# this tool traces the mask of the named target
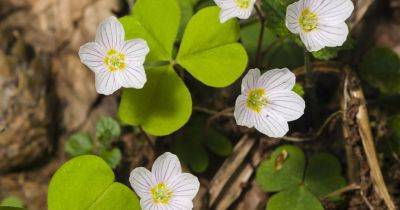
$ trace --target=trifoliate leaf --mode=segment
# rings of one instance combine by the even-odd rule
[[[366,54],[363,59],[361,66],[360,71],[362,78],[368,82],[372,86],[377,88],[384,93],[393,94],[400,93],[400,59],[398,55],[394,51],[389,48],[382,47],[378,47],[373,49]]]
[[[96,124],[96,134],[97,138],[102,145],[106,148],[109,148],[112,138],[120,136],[121,130],[119,123],[114,120],[113,118],[107,117],[102,117]]]
[[[174,153],[178,155],[179,159],[184,163],[190,167],[190,169],[197,173],[201,173],[205,171],[208,167],[209,163],[209,158],[207,153],[199,138],[193,138],[193,136],[187,135],[183,136],[183,137],[175,139],[172,146],[172,150]]]
[[[21,199],[17,197],[13,196],[8,196],[10,197],[7,197],[0,202],[0,206],[15,207],[23,208],[21,207],[23,207],[23,203]]]
[[[65,146],[65,150],[70,156],[75,157],[81,155],[89,154],[92,153],[93,149],[93,145],[91,137],[87,134],[83,133],[77,133],[75,134],[74,134],[66,141]]]
[[[262,162],[257,171],[256,176],[256,181],[264,191],[269,192],[274,192],[279,191],[297,186],[302,182],[305,164],[305,159],[304,154],[301,149],[297,147],[289,145],[278,147],[275,151],[274,151],[269,159]]]
[[[267,204],[266,210],[323,210],[324,208],[316,197],[303,186],[298,186],[278,193],[272,196],[269,200]]]
[[[178,0],[179,5],[180,5],[181,12],[182,18],[181,16],[181,21],[178,34],[178,40],[181,40],[185,28],[188,22],[193,15],[193,10],[194,2],[193,2],[190,0]]]
[[[340,174],[342,173],[341,166],[339,162],[336,157],[330,154],[324,153],[318,153],[309,158],[309,159],[305,176],[304,184],[310,192],[312,192],[316,197],[321,198],[347,185],[344,177]],[[331,199],[337,199],[336,197]]]
[[[187,25],[177,57],[177,63],[182,66],[197,79],[207,85],[215,87],[224,87],[231,84],[240,77],[247,65],[248,58],[245,50],[241,44],[237,43],[239,36],[239,24],[234,18],[221,25],[219,21],[220,8],[216,7],[208,7],[203,9],[193,16]]]
[[[126,186],[120,183],[114,182],[115,177],[113,172],[106,162],[97,156],[89,155],[85,156],[80,156],[69,161],[59,168],[52,178],[49,186],[48,199],[48,210],[73,210],[86,209],[90,210],[101,209],[126,210],[139,210],[140,206],[139,201],[135,194]]]
[[[156,136],[167,135],[175,131],[184,125],[188,120],[190,116],[192,108],[192,102],[190,92],[182,81],[175,72],[171,66],[148,68],[146,71],[148,80],[143,89],[124,89],[119,109],[119,115],[121,120],[131,125],[141,125],[146,132]]]
[[[227,156],[231,154],[233,149],[233,147],[231,141],[226,137],[212,128],[209,128],[205,134],[204,132],[204,136],[203,141],[206,146],[210,150],[214,153],[220,156]]]
[[[146,58],[146,62],[157,61],[171,61],[173,45],[177,35],[181,20],[181,11],[177,0],[138,0],[133,8],[132,15],[120,19],[120,20],[124,27],[126,34],[126,39],[141,38],[147,41],[150,51]]]
[[[103,160],[107,162],[110,167],[114,169],[117,167],[121,160],[122,156],[121,151],[117,148],[113,148],[113,149],[109,151],[107,150],[103,150],[99,155]]]

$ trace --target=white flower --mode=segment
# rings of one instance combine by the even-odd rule
[[[189,210],[193,208],[192,200],[198,192],[200,184],[197,178],[191,174],[187,173],[182,173],[180,162],[176,155],[166,152],[155,160],[151,172],[143,167],[136,168],[131,172],[129,180],[133,188],[140,198],[141,198],[140,203],[143,210]]]
[[[108,95],[112,94],[121,87],[141,89],[147,81],[143,65],[145,58],[149,51],[146,41],[139,39],[125,41],[125,32],[121,23],[114,17],[109,17],[102,22],[99,27],[95,38],[95,42],[90,42],[82,46],[79,51],[80,60],[95,73],[96,87],[97,92],[101,94]]]
[[[221,8],[220,18],[220,22],[223,23],[232,18],[237,17],[241,19],[248,19],[250,16],[252,12],[256,0],[214,0],[217,5]]]
[[[349,30],[345,20],[351,16],[354,6],[351,0],[300,0],[288,6],[286,14],[286,26],[292,33],[299,34],[302,41],[305,45],[308,51],[317,51],[325,47],[332,47],[341,46],[346,40]]]
[[[270,70],[261,75],[259,69],[251,69],[243,79],[242,82],[242,94],[238,96],[236,101],[234,115],[238,125],[246,126],[250,128],[255,127],[257,130],[266,135],[275,138],[284,136],[289,130],[287,122],[295,120],[303,115],[305,107],[305,103],[303,99],[291,90],[295,84],[295,75],[286,68],[282,69],[276,69]]]

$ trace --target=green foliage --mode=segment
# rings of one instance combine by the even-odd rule
[[[122,120],[132,125],[141,125],[146,132],[158,136],[167,135],[179,128],[188,121],[192,110],[192,103],[191,96],[189,91],[183,82],[174,71],[172,67],[165,66],[146,69],[148,80],[143,89],[139,90],[135,89],[130,89],[124,90],[119,110],[119,114]]]
[[[26,210],[26,209],[18,207],[14,207],[4,206],[0,206],[0,210]]]
[[[313,56],[317,59],[324,60],[329,60],[333,59],[337,57],[339,52],[345,50],[349,50],[354,48],[354,40],[353,40],[350,38],[348,38],[345,43],[341,46],[335,47],[326,47],[318,51],[314,52],[312,52]]]
[[[196,78],[205,84],[215,87],[224,87],[234,82],[243,72],[247,65],[247,55],[242,45],[237,43],[239,36],[239,25],[235,19],[223,24],[219,24],[219,10],[216,6],[203,9],[193,16],[193,7],[199,1],[171,0],[159,1],[149,0],[138,0],[132,11],[132,15],[120,19],[126,31],[126,39],[141,38],[147,41],[151,52],[146,59],[146,72],[148,80],[144,88],[140,90],[127,89],[123,91],[119,112],[120,118],[125,122],[131,125],[142,126],[145,131],[153,135],[159,136],[168,135],[182,127],[190,118],[192,102],[190,93],[182,81],[173,70],[176,65],[183,67]],[[177,39],[178,30],[182,31],[187,21],[187,25],[175,60],[174,58],[175,52],[174,43],[180,36],[179,34]]]
[[[291,37],[293,36],[290,31],[286,28],[285,22],[286,10],[287,6],[296,1],[297,0],[262,0],[262,8],[267,16],[267,22],[266,20],[267,27],[275,31],[275,33],[279,35],[281,37]]]
[[[304,184],[317,198],[322,198],[333,192],[338,189],[346,186],[346,180],[341,176],[342,171],[341,166],[338,160],[333,156],[329,154],[325,153],[319,153],[314,155],[309,158],[308,165],[305,177]]]
[[[102,159],[106,161],[111,168],[116,168],[120,162],[122,157],[122,156],[121,152],[119,148],[114,148],[110,151],[106,150],[101,151],[99,155]]]
[[[88,134],[84,133],[75,133],[66,141],[65,146],[65,150],[70,156],[75,157],[81,155],[89,154],[92,153],[94,147],[92,141],[91,137]]]
[[[121,135],[121,129],[119,123],[114,120],[113,118],[107,117],[102,117],[96,124],[96,136],[99,142],[107,148],[109,147],[113,138],[118,137]]]
[[[295,209],[296,210],[314,210],[323,209],[317,198],[323,198],[346,185],[346,181],[341,174],[341,166],[337,159],[332,155],[325,153],[319,153],[310,157],[307,166],[305,170],[305,158],[303,152],[298,147],[285,145],[278,148],[274,151],[269,159],[262,162],[257,171],[256,180],[262,189],[267,192],[278,192],[269,201],[267,205],[267,210]],[[330,197],[331,200],[337,200],[341,197]]]
[[[258,41],[259,37],[260,29],[261,28],[259,23],[256,22],[245,26],[241,28],[240,32],[241,36],[241,41],[247,52],[250,57],[254,58],[258,47]],[[266,28],[265,29],[263,39],[262,48],[265,49],[275,41],[277,40],[276,37],[275,33],[273,33],[270,29]]]
[[[366,54],[363,59],[361,66],[360,71],[362,78],[368,82],[372,86],[378,88],[381,92],[385,93],[392,94],[400,93],[400,59],[398,55],[394,51],[389,48],[383,47],[379,47],[373,49]]]
[[[298,186],[284,191],[283,191],[272,196],[268,202],[266,210],[320,210],[324,209],[318,199],[303,186]]]
[[[293,91],[302,97],[303,97],[305,93],[304,89],[302,85],[298,83],[296,83],[292,90]]]
[[[101,117],[96,124],[96,137],[93,141],[89,134],[83,133],[75,133],[66,141],[65,146],[65,151],[72,157],[76,157],[82,155],[92,154],[96,154],[103,158],[112,168],[116,168],[119,163],[121,159],[121,151],[117,148],[112,148],[111,144],[113,139],[121,135],[121,129],[119,123],[112,118],[108,117]]]
[[[21,199],[17,197],[13,196],[8,196],[10,197],[7,197],[1,201],[0,206],[15,207],[23,208],[21,207],[23,207],[23,203]]]
[[[288,145],[277,148],[272,154],[270,159],[262,162],[257,171],[256,176],[256,181],[264,191],[269,192],[275,192],[290,188],[298,185],[302,182],[305,163],[304,153],[297,147]]]
[[[304,64],[303,49],[300,47],[293,41],[286,39],[284,40],[280,40],[275,43],[270,49],[265,56],[265,60],[267,61],[267,66],[270,68],[286,68],[293,69],[303,65]]]
[[[196,118],[189,125],[182,136],[180,136],[176,139],[174,141],[172,145],[172,149],[179,157],[181,161],[188,165],[194,171],[198,173],[204,172],[207,168],[209,164],[209,157],[207,151],[207,149],[216,154],[223,157],[231,154],[233,149],[232,145],[229,139],[224,136],[220,133],[211,127],[205,128],[205,121],[200,118]]]
[[[67,209],[72,210],[89,209],[98,210],[102,209],[125,210],[139,210],[140,208],[139,202],[137,197],[129,188],[122,184],[114,182],[115,177],[110,167],[99,157],[90,155],[86,155],[75,158],[69,161],[59,168],[51,180],[48,193],[48,210],[63,210]]]
[[[194,15],[187,25],[177,57],[177,62],[185,68],[197,79],[207,85],[215,87],[224,87],[234,82],[243,72],[247,65],[247,55],[242,45],[236,42],[239,38],[239,25],[237,21],[232,19],[223,24],[219,23],[219,15],[220,9],[217,7],[209,7],[200,11]]]

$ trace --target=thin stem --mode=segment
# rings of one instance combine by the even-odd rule
[[[332,197],[339,196],[344,193],[351,191],[358,190],[360,189],[360,186],[357,184],[354,183],[339,189],[323,197],[322,200]]]
[[[311,62],[311,57],[309,52],[305,49],[304,52],[304,62],[306,75],[305,82],[305,86],[306,92],[308,95],[310,102],[310,110],[312,111],[311,115],[313,124],[315,126],[319,124],[319,117],[320,113],[319,110],[318,101],[314,87],[313,66]]]
[[[256,59],[255,64],[259,67],[261,63],[262,55],[262,47],[265,30],[264,24],[265,26],[265,21],[266,21],[263,13],[258,3],[255,4],[255,9],[259,19],[260,23],[260,31],[258,39],[258,43],[256,55]]]

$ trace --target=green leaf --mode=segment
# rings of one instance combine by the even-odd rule
[[[107,162],[110,167],[114,169],[115,168],[117,167],[121,160],[122,156],[120,149],[116,148],[113,148],[113,149],[109,151],[107,150],[102,151],[99,155],[103,160]]]
[[[178,34],[178,40],[181,40],[185,28],[188,22],[193,15],[193,10],[194,2],[191,1],[193,0],[178,0],[179,5],[180,5],[182,17],[181,16],[181,21]]]
[[[267,19],[266,23],[267,27],[276,32],[279,36],[284,37],[293,37],[292,33],[286,28],[285,22],[286,10],[287,6],[296,1],[297,0],[262,0],[262,8],[267,16],[268,19]]]
[[[147,41],[150,51],[146,59],[147,62],[152,61],[171,61],[173,45],[175,41],[180,23],[181,17],[181,11],[177,0],[138,0],[133,9],[132,15],[121,18],[120,20],[124,27],[126,34],[126,39],[141,38]]]
[[[119,210],[140,210],[139,202],[135,194],[126,186],[116,182],[114,182],[115,177],[113,172],[104,160],[96,156],[90,155],[85,156],[80,156],[69,161],[59,168],[52,178],[49,186],[48,199],[48,210],[79,210],[83,209],[94,210],[104,210],[108,209]]]
[[[299,96],[303,97],[305,93],[304,89],[302,85],[298,83],[296,83],[292,90],[293,91],[299,95]]]
[[[14,207],[18,207],[22,208],[23,207],[23,203],[21,199],[17,197],[13,196],[8,196],[10,197],[7,197],[1,201],[0,206]]]
[[[239,25],[237,21],[232,19],[223,24],[219,23],[219,15],[220,9],[217,7],[208,7],[200,11],[192,17],[187,26],[184,35],[177,57],[177,63],[182,66],[197,79],[207,85],[215,87],[224,87],[234,82],[243,72],[247,65],[248,58],[245,50],[241,44],[237,43],[239,36]]]
[[[27,209],[16,207],[2,206],[0,206],[0,210],[25,210]]]
[[[192,103],[191,96],[189,91],[181,79],[177,75],[171,66],[165,66],[161,67],[148,68],[146,72],[147,74],[148,80],[143,89],[126,89],[123,91],[122,98],[119,109],[119,115],[121,120],[131,125],[141,125],[146,132],[158,136],[167,135],[175,131],[184,125],[189,119],[192,109]]]
[[[363,79],[367,81],[370,85],[377,88],[384,93],[394,94],[396,93],[400,93],[400,59],[398,55],[394,51],[389,48],[383,47],[379,47],[373,49],[366,54],[363,59],[360,70],[361,75]]]
[[[269,192],[274,192],[279,191],[293,187],[298,185],[302,182],[304,170],[305,163],[305,159],[304,154],[301,149],[297,147],[289,145],[278,147],[271,155],[270,159],[263,161],[259,167],[256,174],[256,181],[264,191]]]
[[[353,40],[350,38],[348,38],[345,43],[341,46],[335,47],[326,47],[318,51],[312,53],[315,58],[322,60],[328,60],[333,59],[337,57],[339,52],[345,50],[349,50],[354,48],[354,40]]]
[[[265,56],[265,60],[268,67],[272,69],[273,68],[285,68],[294,69],[304,64],[303,49],[297,45],[294,41],[291,41],[286,39],[274,44]]]
[[[102,117],[96,124],[96,134],[97,138],[102,145],[106,148],[109,148],[110,145],[113,137],[119,137],[121,133],[121,129],[119,124],[113,118],[107,117]]]
[[[220,156],[227,156],[231,154],[233,150],[233,147],[231,141],[226,137],[212,128],[210,127],[205,134],[203,131],[204,135],[204,138],[202,138],[205,145],[214,153]]]
[[[293,188],[283,191],[274,195],[269,199],[266,210],[322,210],[324,209],[318,199],[303,186],[298,186]]]
[[[75,134],[74,134],[66,141],[65,146],[65,150],[71,157],[75,157],[81,155],[89,154],[92,153],[93,149],[93,145],[91,137],[87,134],[83,133],[77,133]]]
[[[346,182],[344,178],[341,174],[342,170],[341,171],[341,166],[339,162],[336,157],[330,154],[326,153],[320,153],[316,154],[309,158],[305,177],[304,184],[316,197],[321,198],[341,188],[346,186]]]
[[[185,137],[178,138],[174,140],[172,147],[172,151],[176,154],[177,154],[180,160],[184,163],[190,167],[190,169],[197,173],[201,173],[205,171],[208,167],[209,163],[209,159],[208,155],[201,142],[199,138],[187,138],[188,135],[183,136]]]

